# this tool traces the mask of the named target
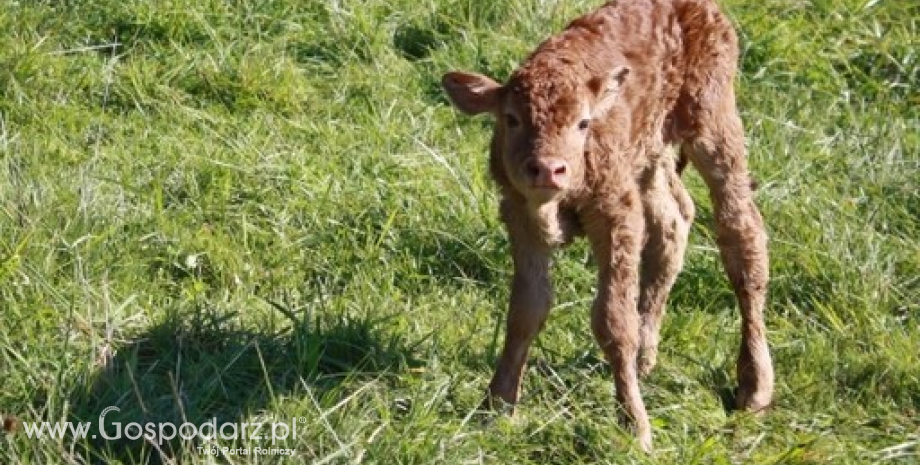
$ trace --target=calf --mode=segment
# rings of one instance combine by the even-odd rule
[[[723,264],[742,311],[741,346],[737,364],[738,387],[737,406],[758,412],[772,403],[773,373],[763,318],[768,272],[767,239],[761,216],[753,200],[740,119],[736,109],[733,85],[739,49],[734,29],[712,0],[620,0],[573,21],[565,30],[542,43],[503,85],[481,74],[448,72],[441,82],[453,105],[466,114],[490,113],[495,119],[490,151],[490,171],[501,190],[501,216],[509,235],[514,269],[504,348],[489,388],[489,399],[516,404],[529,346],[543,325],[553,301],[549,272],[551,252],[576,236],[587,236],[598,266],[598,281],[591,321],[593,333],[613,369],[617,398],[636,431],[640,447],[651,449],[650,423],[639,390],[639,378],[655,364],[659,329],[666,298],[681,266],[693,207],[676,171],[672,145],[699,170],[707,184],[714,207],[717,238]]]

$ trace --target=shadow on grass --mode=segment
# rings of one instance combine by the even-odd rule
[[[722,408],[726,414],[731,414],[739,411],[736,400],[737,396],[738,388],[734,379],[730,377],[729,373],[722,368],[713,366],[706,369],[701,378],[702,383],[710,388],[715,395],[719,398]]]
[[[443,284],[455,285],[474,283],[481,287],[505,286],[508,278],[504,275],[510,272],[510,266],[504,263],[506,253],[504,244],[496,244],[497,237],[485,232],[479,234],[455,235],[439,232],[406,230],[401,235],[403,243],[401,247],[411,253],[415,260],[415,272]],[[402,281],[411,282],[408,276]]]
[[[71,400],[72,422],[91,422],[90,438],[74,445],[90,463],[165,463],[171,461],[182,463],[184,456],[201,453],[202,439],[182,440],[178,434],[171,440],[147,440],[133,422],[156,431],[160,423],[204,425],[210,421],[219,428],[226,423],[237,425],[259,418],[267,424],[260,433],[264,438],[273,422],[283,422],[290,426],[298,420],[277,411],[277,401],[286,397],[319,399],[336,403],[348,388],[335,389],[357,379],[376,379],[412,364],[410,350],[399,337],[385,338],[378,329],[382,320],[340,318],[332,319],[296,314],[277,304],[272,304],[295,323],[284,328],[253,331],[239,327],[235,314],[201,308],[182,314],[176,312],[117,350],[107,366],[90,378]],[[219,440],[221,446],[241,447],[284,447],[284,440],[273,446],[271,439],[250,439],[251,431],[240,430],[239,439]],[[233,426],[228,426],[221,434],[233,436]],[[105,413],[104,431],[99,428],[99,418]],[[115,436],[120,427],[121,439],[105,439]],[[309,418],[299,427],[310,428]],[[106,411],[110,406],[118,407],[117,411]],[[284,429],[278,427],[279,435],[285,436]],[[165,426],[165,436],[172,432]]]

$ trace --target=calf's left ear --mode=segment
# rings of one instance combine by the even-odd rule
[[[474,115],[486,112],[492,112],[498,104],[498,94],[502,86],[487,76],[474,73],[458,72],[447,72],[442,78],[442,86],[455,107],[467,114]]]
[[[596,100],[592,113],[593,117],[603,116],[614,104],[621,91],[622,87],[630,72],[629,66],[623,65],[615,66],[609,73],[601,77],[596,77],[591,79],[588,84],[589,89],[594,93]]]

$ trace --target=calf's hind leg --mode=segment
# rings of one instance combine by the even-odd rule
[[[683,265],[689,231],[694,215],[694,208],[692,200],[680,179],[673,162],[668,158],[648,174],[642,187],[643,207],[646,224],[646,242],[643,248],[640,269],[640,295],[638,307],[642,322],[640,331],[641,345],[638,368],[640,376],[647,376],[656,365],[661,326],[669,293]]]
[[[714,209],[716,236],[722,262],[740,306],[742,319],[741,345],[737,362],[737,374],[739,385],[736,403],[739,408],[760,412],[771,404],[774,385],[774,375],[767,339],[763,313],[765,304],[769,271],[766,230],[760,213],[754,202],[750,176],[748,172],[741,121],[736,110],[730,79],[724,91],[709,94],[723,96],[700,121],[702,125],[696,138],[683,146],[695,167],[699,170],[708,186]]]

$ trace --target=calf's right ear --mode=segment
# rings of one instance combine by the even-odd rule
[[[498,107],[498,96],[501,85],[490,78],[479,74],[454,71],[447,73],[442,77],[442,85],[454,106],[466,114],[474,115],[486,112],[492,112]]]
[[[597,99],[593,110],[592,111],[592,116],[597,117],[604,115],[612,108],[621,92],[624,84],[630,72],[631,68],[625,65],[621,65],[616,67],[605,76],[601,78],[595,78],[588,82],[588,86],[595,94]]]

